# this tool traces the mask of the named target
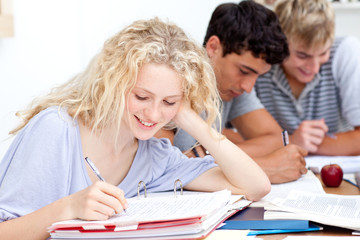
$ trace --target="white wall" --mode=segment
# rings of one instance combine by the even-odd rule
[[[333,3],[334,8],[335,12],[336,21],[335,26],[335,32],[337,36],[342,36],[351,35],[359,38],[360,40],[360,26],[359,28],[360,20],[360,2],[355,2],[351,3]]]
[[[183,28],[192,38],[201,43],[205,34],[206,28],[212,12],[217,5],[228,1],[220,0],[203,0],[199,1],[189,0],[176,1],[172,0],[30,0],[13,0],[13,10],[15,30],[15,36],[11,38],[0,38],[0,162],[11,141],[7,133],[18,124],[18,118],[14,115],[17,110],[22,109],[37,95],[46,93],[52,86],[66,81],[72,76],[83,69],[94,54],[100,49],[105,40],[135,20],[157,16],[164,20],[168,19]]]
[[[105,40],[136,19],[149,18],[158,16],[162,19],[168,19],[174,22],[184,29],[192,38],[201,43],[205,34],[206,28],[212,12],[217,5],[228,0],[184,0],[180,1],[168,0],[30,0],[13,0],[13,13],[15,20],[15,36],[11,38],[0,38],[0,162],[11,141],[7,133],[18,124],[18,119],[14,115],[17,110],[22,109],[37,95],[46,93],[51,87],[67,80],[72,76],[83,69],[90,59],[101,47]],[[347,28],[342,27],[342,35],[348,33],[356,33],[351,25],[346,25]],[[355,24],[354,20],[350,20],[351,24]]]

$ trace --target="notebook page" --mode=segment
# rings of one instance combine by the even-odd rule
[[[229,202],[231,196],[231,192],[227,190],[223,190],[217,192],[192,195],[186,195],[175,197],[172,195],[163,197],[145,198],[141,197],[140,199],[135,198],[127,199],[128,203],[128,207],[125,212],[113,215],[111,218],[105,221],[90,221],[76,220],[64,221],[53,224],[54,225],[81,226],[87,224],[109,225],[113,224],[122,225],[138,222],[158,221],[190,218],[197,217],[203,217],[224,206]]]
[[[264,207],[269,205],[271,201],[277,198],[286,198],[286,197],[290,191],[294,189],[320,194],[325,194],[325,192],[320,181],[314,174],[312,171],[308,171],[308,172],[295,181],[279,184],[272,184],[271,187],[271,192],[262,199],[260,201],[252,203],[252,206],[259,207]]]

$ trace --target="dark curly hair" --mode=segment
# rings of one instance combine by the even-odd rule
[[[273,11],[255,2],[249,0],[247,1],[242,1],[238,4],[232,3],[225,3],[218,6],[214,11],[210,20],[204,42],[204,47],[211,36],[215,35],[220,39],[223,49],[223,56],[224,56],[233,52],[240,54],[248,50],[257,58],[262,57],[268,64],[277,64],[282,62],[289,54],[288,46],[286,37],[281,28],[277,17]]]

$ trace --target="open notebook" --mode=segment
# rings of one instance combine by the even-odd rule
[[[147,197],[137,197],[128,199],[128,206],[126,213],[116,214],[106,221],[92,221],[74,220],[58,222],[49,227],[49,231],[52,239],[77,238],[95,238],[103,239],[110,238],[123,239],[127,238],[136,239],[192,239],[203,238],[212,232],[221,223],[236,212],[248,206],[252,202],[243,199],[234,203],[230,191],[224,190],[219,192],[176,195],[174,197],[173,193],[154,195]]]

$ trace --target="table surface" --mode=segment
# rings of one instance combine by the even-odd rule
[[[322,225],[324,229],[321,231],[306,232],[290,233],[277,234],[261,235],[256,236],[256,238],[267,240],[280,240],[285,238],[288,236],[344,236],[352,236],[352,230],[335,227],[330,226]],[[347,195],[360,195],[360,191],[359,188],[346,181],[342,181],[341,185],[338,187],[334,188],[326,187],[322,182],[319,176],[319,175],[316,176],[319,178],[326,193],[334,194]],[[322,224],[317,224],[320,225]]]

